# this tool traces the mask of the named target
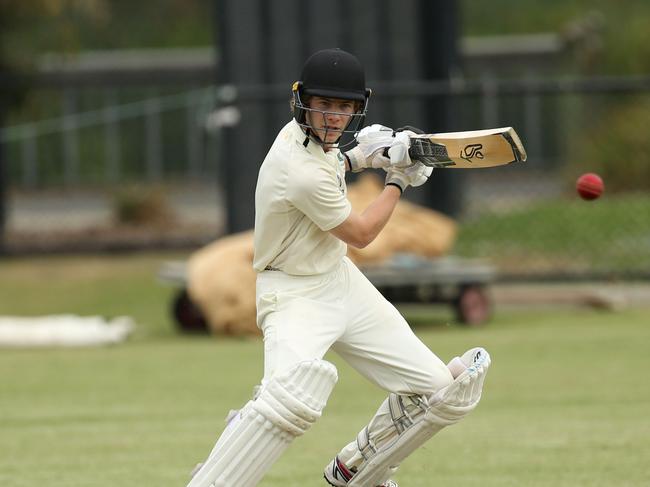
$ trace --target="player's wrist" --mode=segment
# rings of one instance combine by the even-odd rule
[[[398,189],[401,196],[403,194],[404,190],[398,183],[393,181],[388,181],[390,182],[386,182],[385,185],[387,187],[394,187]]]
[[[368,167],[367,161],[366,157],[360,147],[357,146],[345,152],[344,155],[348,160],[350,167],[351,172],[359,172]]]
[[[389,169],[386,176],[385,181],[385,186],[392,185],[398,187],[402,193],[406,190],[410,183],[408,179],[405,174],[401,171],[396,169]]]
[[[345,153],[342,153],[344,157],[345,161],[345,170],[347,171],[351,171],[352,169],[350,160],[349,156]]]

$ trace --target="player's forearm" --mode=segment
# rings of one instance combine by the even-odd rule
[[[360,216],[362,222],[361,227],[363,230],[363,237],[361,240],[361,247],[365,247],[375,239],[389,220],[400,197],[401,193],[399,188],[392,185],[387,185],[380,195],[366,208]]]
[[[347,244],[357,248],[364,248],[374,240],[384,227],[388,221],[399,199],[401,192],[399,188],[391,185],[387,185],[379,196],[360,214],[352,211],[346,220],[336,227],[330,230],[332,234]]]

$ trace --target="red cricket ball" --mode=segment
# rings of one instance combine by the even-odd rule
[[[586,173],[579,177],[576,183],[576,189],[579,195],[585,200],[593,200],[598,198],[602,193],[604,189],[604,183],[600,176],[594,173]]]

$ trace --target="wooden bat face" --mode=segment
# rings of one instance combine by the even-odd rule
[[[472,131],[431,134],[422,134],[411,136],[411,146],[409,150],[409,154],[412,160],[417,160],[428,166],[439,168],[480,168],[500,166],[516,162],[524,162],[527,157],[524,147],[515,130],[511,127]]]

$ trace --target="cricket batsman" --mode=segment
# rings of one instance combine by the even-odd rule
[[[337,453],[323,471],[326,482],[335,487],[398,487],[390,478],[405,458],[444,427],[458,422],[478,405],[491,356],[482,348],[472,348],[446,365],[415,335],[395,307],[385,299],[346,256],[347,244],[362,249],[374,240],[387,223],[403,191],[425,184],[433,169],[409,158],[409,131],[395,131],[377,124],[362,129],[370,97],[361,63],[351,54],[337,48],[318,51],[305,62],[300,79],[292,87],[293,119],[281,129],[260,168],[255,195],[255,252],[257,323],[264,335],[264,376],[253,400],[228,416],[226,428],[206,460],[198,468],[187,487],[255,487],[293,439],[303,434],[319,419],[338,378],[336,368],[322,357],[331,348],[362,375],[389,394],[368,423]],[[353,211],[347,197],[345,171],[357,172],[369,167],[386,170],[385,188],[361,214]],[[354,134],[358,145],[344,153],[339,143],[343,134]]]

